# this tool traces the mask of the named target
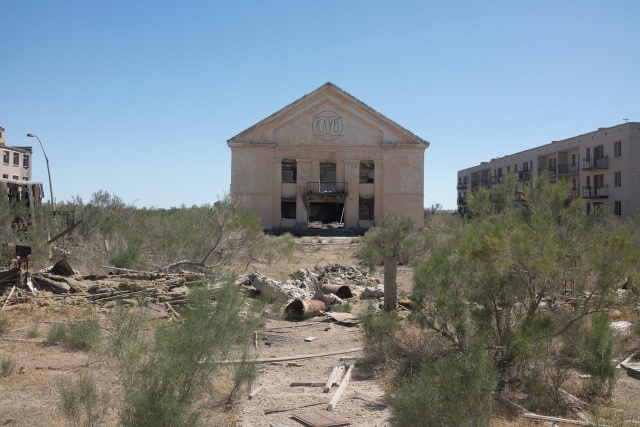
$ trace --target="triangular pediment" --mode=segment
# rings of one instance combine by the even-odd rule
[[[387,144],[416,145],[426,146],[430,144],[331,83],[327,83],[278,111],[229,140],[227,145],[262,144],[267,143],[285,146],[321,145],[326,146],[367,146]]]

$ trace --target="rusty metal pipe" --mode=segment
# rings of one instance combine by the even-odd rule
[[[317,300],[295,299],[285,308],[285,312],[288,318],[301,319],[317,316],[322,312],[326,310],[326,306],[323,301]]]

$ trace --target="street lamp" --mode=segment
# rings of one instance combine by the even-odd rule
[[[49,161],[45,151],[40,140],[38,136],[32,133],[28,133],[26,137],[35,137],[38,141],[40,145],[44,155],[46,162],[48,174],[49,183],[50,191],[50,200],[51,206],[54,214],[55,216],[55,209],[53,192],[52,187],[51,177],[49,165]]]

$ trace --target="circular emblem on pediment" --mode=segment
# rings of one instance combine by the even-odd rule
[[[312,128],[313,134],[318,138],[324,141],[332,141],[342,135],[343,125],[342,119],[335,111],[326,110],[317,114],[313,119]]]

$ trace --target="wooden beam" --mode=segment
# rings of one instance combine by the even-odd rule
[[[345,376],[341,382],[340,386],[332,398],[328,405],[326,409],[328,411],[332,411],[337,405],[340,398],[344,392],[346,388],[350,378],[354,366],[355,365],[351,364],[345,375]]]

